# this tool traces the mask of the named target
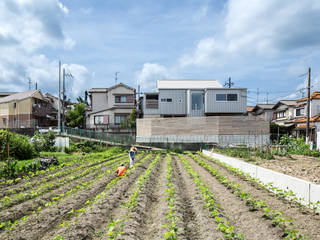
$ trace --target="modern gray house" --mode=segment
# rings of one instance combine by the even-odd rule
[[[219,82],[215,80],[157,80],[157,92],[147,93],[144,94],[143,103],[143,110],[144,118],[167,117],[194,117],[207,116],[236,115],[241,115],[246,113],[247,101],[247,88],[223,88]]]

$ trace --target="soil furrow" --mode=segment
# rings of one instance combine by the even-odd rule
[[[85,205],[87,200],[98,194],[103,191],[106,186],[115,176],[113,173],[105,178],[93,183],[91,187],[87,189],[82,190],[76,194],[72,194],[66,198],[61,200],[58,204],[52,206],[42,210],[38,216],[34,214],[30,216],[26,222],[19,222],[16,226],[14,230],[9,232],[4,232],[0,234],[0,239],[9,239],[7,240],[16,239],[43,239],[42,236],[51,231],[55,226],[63,221],[66,217],[69,212],[73,209],[77,209],[81,208]]]
[[[293,220],[292,222],[294,225],[295,229],[300,230],[301,234],[310,239],[315,239],[320,238],[320,215],[313,214],[311,210],[304,207],[300,207],[295,203],[291,201],[283,199],[279,199],[275,194],[265,189],[258,186],[254,183],[244,180],[239,176],[230,172],[225,168],[203,157],[199,156],[203,160],[208,164],[212,166],[218,170],[221,174],[227,177],[230,181],[237,182],[242,188],[245,192],[250,192],[251,196],[258,200],[261,200],[267,203],[271,209],[275,209],[283,212],[283,217],[288,218]]]
[[[125,224],[123,231],[124,232],[119,239],[127,240],[146,239],[146,240],[153,239],[163,239],[164,228],[160,226],[165,223],[165,217],[166,205],[165,201],[166,177],[166,171],[165,156],[162,156],[157,164],[152,171],[152,175],[147,181],[138,198],[136,207],[131,211],[130,218]]]
[[[249,210],[248,206],[245,205],[245,203],[230,191],[205,169],[199,165],[192,159],[186,156],[194,170],[197,171],[201,179],[208,187],[211,192],[216,196],[216,200],[220,205],[221,208],[226,215],[230,220],[231,224],[236,227],[237,231],[244,234],[245,239],[252,240],[260,239],[267,240],[272,240],[281,239],[283,232],[277,227],[273,227],[271,222],[264,219],[261,212],[253,212]]]
[[[114,164],[108,164],[103,168],[95,169],[91,172],[88,172],[88,174],[83,176],[78,179],[66,184],[40,196],[35,199],[31,199],[23,202],[1,211],[0,218],[0,222],[5,222],[11,220],[12,222],[22,217],[32,213],[32,212],[40,207],[44,208],[46,203],[53,200],[54,197],[58,196],[67,192],[84,182],[92,180],[100,174],[108,170]]]
[[[64,237],[64,239],[91,239],[100,231],[101,227],[110,219],[112,211],[120,206],[121,202],[129,196],[129,193],[136,180],[142,172],[144,172],[151,161],[151,159],[149,159],[143,163],[136,168],[134,172],[126,177],[122,179],[113,187],[109,191],[106,198],[101,198],[95,203],[84,213],[70,222],[69,226],[58,228],[45,234],[42,239],[50,239],[54,236],[60,235]]]

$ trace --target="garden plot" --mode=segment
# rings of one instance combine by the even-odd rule
[[[124,153],[114,156],[99,154],[86,156],[86,161],[79,157],[75,162],[71,160],[65,166],[25,179],[21,179],[10,186],[4,186],[1,190],[5,191],[0,199],[1,204],[7,198],[10,203],[1,205],[0,219],[1,223],[0,238],[9,240],[20,239],[66,239],[117,239],[126,240],[141,239],[145,240],[160,239],[172,240],[179,239],[201,240],[222,239],[318,239],[319,233],[320,216],[293,201],[284,200],[284,196],[272,194],[256,183],[211,160],[199,154],[184,154],[180,155],[155,152],[139,153],[134,168],[128,169],[125,177],[115,177],[114,170],[122,163],[128,164],[128,155]],[[47,191],[41,192],[44,186],[52,186],[56,186]],[[23,198],[14,200],[21,193],[25,194]],[[25,189],[21,187],[25,182],[30,182]],[[15,189],[12,193],[8,189]]]

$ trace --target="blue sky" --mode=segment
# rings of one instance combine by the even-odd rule
[[[231,0],[227,1],[219,0],[160,0],[156,1],[140,0],[135,1],[121,0],[1,0],[0,5],[0,49],[2,53],[0,57],[0,91],[22,91],[28,89],[28,77],[44,92],[57,93],[57,68],[59,58],[68,72],[73,73],[74,79],[67,79],[67,95],[73,99],[94,87],[109,87],[113,85],[115,72],[119,72],[119,81],[134,87],[140,84],[143,91],[153,91],[157,79],[169,78],[180,79],[217,79],[223,85],[230,75],[236,87],[248,88],[248,105],[255,105],[258,91],[259,102],[274,102],[280,99],[301,97],[300,89],[305,87],[307,76],[302,76],[311,66],[313,90],[320,90],[320,2],[316,0]]]

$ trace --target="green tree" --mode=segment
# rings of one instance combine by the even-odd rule
[[[121,127],[134,128],[136,127],[136,110],[134,109],[132,109],[131,113],[128,115],[130,116],[128,116],[126,121],[121,122]]]
[[[67,124],[68,126],[73,127],[84,128],[85,114],[85,104],[83,103],[78,103],[74,105],[74,109],[72,110],[67,111],[67,117],[66,115]]]

